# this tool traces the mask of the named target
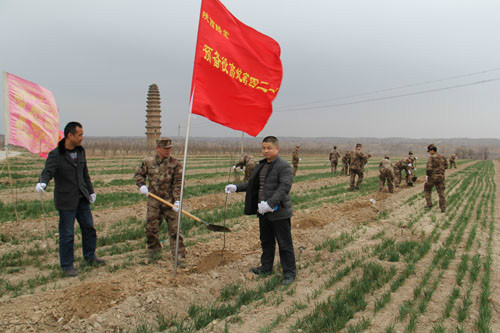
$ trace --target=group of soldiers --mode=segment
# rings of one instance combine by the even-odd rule
[[[157,153],[155,157],[146,158],[135,170],[135,179],[143,194],[148,195],[148,191],[160,196],[175,205],[174,209],[179,206],[180,184],[182,173],[182,165],[170,155],[172,144],[170,139],[166,138],[157,141]],[[174,255],[177,228],[176,219],[177,211],[161,204],[153,198],[149,198],[147,208],[146,238],[150,256],[156,256],[162,248],[158,236],[162,220],[165,219],[168,225],[170,248]],[[383,191],[387,182],[389,193],[394,193],[394,187],[400,187],[403,170],[405,174],[405,181],[408,186],[412,186],[416,180],[416,166],[417,158],[410,150],[408,157],[401,159],[394,164],[390,161],[389,156],[385,156],[379,163],[379,191]],[[432,207],[431,194],[432,187],[436,187],[439,197],[439,206],[444,213],[446,206],[446,201],[444,195],[444,170],[448,168],[448,163],[445,157],[437,153],[437,147],[432,144],[428,146],[429,158],[426,168],[426,182],[424,186],[425,197],[428,208]],[[353,151],[348,151],[343,155],[341,175],[350,175],[349,191],[359,190],[364,176],[364,169],[372,155],[364,153],[362,144],[358,143]],[[233,169],[244,171],[244,182],[248,181],[257,163],[251,155],[243,154],[238,162],[233,165]],[[329,155],[332,175],[336,173],[339,160],[341,155],[335,145]],[[299,152],[300,147],[297,145],[292,155],[293,176],[296,175],[300,161]],[[184,265],[185,251],[182,235],[179,239],[178,255],[180,263]],[[450,158],[450,167],[456,167],[456,155],[452,154]],[[146,189],[146,178],[149,179],[149,185]]]

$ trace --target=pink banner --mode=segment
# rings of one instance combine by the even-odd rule
[[[9,128],[9,144],[24,147],[33,153],[37,153],[46,158],[48,152],[55,148],[60,138],[58,109],[52,93],[45,88],[16,76],[8,73],[8,102],[10,127]]]

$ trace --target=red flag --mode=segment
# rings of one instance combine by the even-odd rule
[[[191,91],[193,97],[192,106],[192,112],[205,117],[222,125],[256,136],[264,127],[272,112],[272,102],[278,92],[282,78],[282,69],[279,44],[271,38],[242,23],[237,19],[217,0],[202,0]]]

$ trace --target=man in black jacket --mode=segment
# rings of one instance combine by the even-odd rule
[[[262,143],[262,153],[264,157],[254,169],[248,182],[236,185],[230,184],[225,187],[226,193],[241,192],[246,192],[244,213],[248,215],[258,214],[259,218],[260,238],[262,250],[261,261],[261,266],[251,268],[250,271],[258,275],[271,273],[273,269],[276,241],[278,241],[280,260],[284,273],[283,284],[289,286],[296,278],[296,265],[291,230],[292,207],[289,193],[292,185],[293,173],[289,164],[278,155],[279,150],[278,139],[273,136],[267,136]]]
[[[59,142],[57,147],[49,153],[45,166],[40,177],[40,182],[36,186],[36,192],[43,192],[50,180],[54,178],[55,185],[54,194],[55,207],[59,212],[59,253],[61,267],[67,276],[78,276],[74,267],[74,222],[76,217],[82,233],[82,247],[84,260],[90,264],[104,264],[104,260],[96,257],[95,253],[97,237],[89,204],[95,203],[96,196],[89,176],[84,148],[81,145],[83,138],[83,129],[81,124],[77,122],[70,122],[65,126],[63,139]]]

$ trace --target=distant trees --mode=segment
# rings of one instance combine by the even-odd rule
[[[487,146],[478,147],[475,149],[471,148],[467,148],[462,146],[455,149],[455,155],[456,153],[458,158],[463,159],[478,159],[487,160],[489,157],[489,150]]]

